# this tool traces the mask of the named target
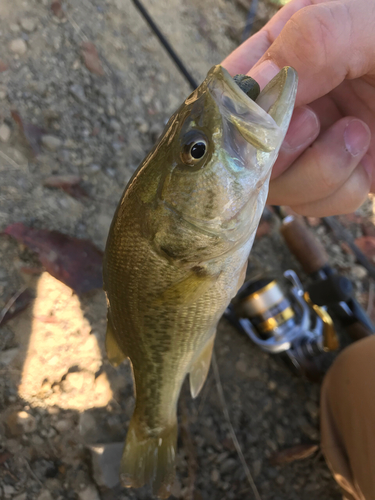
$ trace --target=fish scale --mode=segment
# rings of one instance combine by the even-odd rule
[[[108,303],[108,324],[106,342],[108,358],[117,365],[127,356],[131,362],[135,385],[136,405],[129,427],[121,465],[121,481],[124,486],[139,487],[149,482],[154,493],[161,498],[168,498],[175,478],[175,460],[177,441],[177,402],[184,379],[189,373],[191,393],[194,398],[201,389],[208,373],[217,324],[229,302],[243,282],[249,253],[266,199],[271,169],[290,121],[297,85],[295,70],[286,68],[262,91],[254,102],[241,90],[223,68],[216,66],[208,74],[206,79],[186,100],[171,118],[161,138],[130,180],[115,214],[109,233],[104,259],[103,274]]]

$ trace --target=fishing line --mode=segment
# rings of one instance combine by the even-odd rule
[[[215,379],[216,385],[224,415],[228,425],[230,431],[231,437],[245,472],[247,478],[256,500],[261,500],[259,492],[256,486],[244,456],[231,421],[222,386],[218,367],[215,352],[213,349],[212,358],[212,363]]]
[[[150,27],[172,59],[181,73],[185,78],[193,90],[194,90],[199,86],[185,66],[182,61],[157,26],[143,5],[139,0],[133,0],[134,5],[139,11],[144,18],[147,23]]]

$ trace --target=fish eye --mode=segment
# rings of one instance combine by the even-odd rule
[[[207,150],[207,144],[206,140],[200,137],[201,138],[191,141],[184,145],[181,154],[181,158],[184,163],[188,165],[194,165],[198,163],[206,154]]]

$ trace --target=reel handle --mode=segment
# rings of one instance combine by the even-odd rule
[[[324,248],[311,231],[307,227],[302,218],[289,215],[283,219],[283,220],[280,230],[289,249],[300,263],[303,269],[307,274],[311,274],[317,272],[322,268],[328,264],[328,256]]]

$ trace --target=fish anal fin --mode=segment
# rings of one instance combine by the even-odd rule
[[[175,480],[175,461],[177,442],[177,420],[173,423],[160,431],[157,436],[145,436],[139,429],[135,415],[133,415],[128,431],[120,469],[120,476],[122,485],[128,487],[139,488],[146,484],[151,485],[153,493],[159,498],[166,499],[171,495],[171,490]]]
[[[192,398],[197,397],[203,386],[207,377],[211,363],[212,353],[215,337],[215,333],[208,341],[199,355],[192,365],[189,376],[190,390]]]
[[[123,349],[119,346],[114,334],[114,329],[112,320],[110,312],[108,310],[107,317],[107,327],[105,343],[106,351],[108,359],[112,365],[116,367],[122,363],[127,357],[123,351]]]
[[[182,304],[184,305],[188,305],[196,301],[214,285],[220,274],[220,273],[213,275],[201,270],[197,265],[197,269],[193,268],[191,272],[183,279],[167,288],[155,301],[156,304],[171,303],[178,305]]]

